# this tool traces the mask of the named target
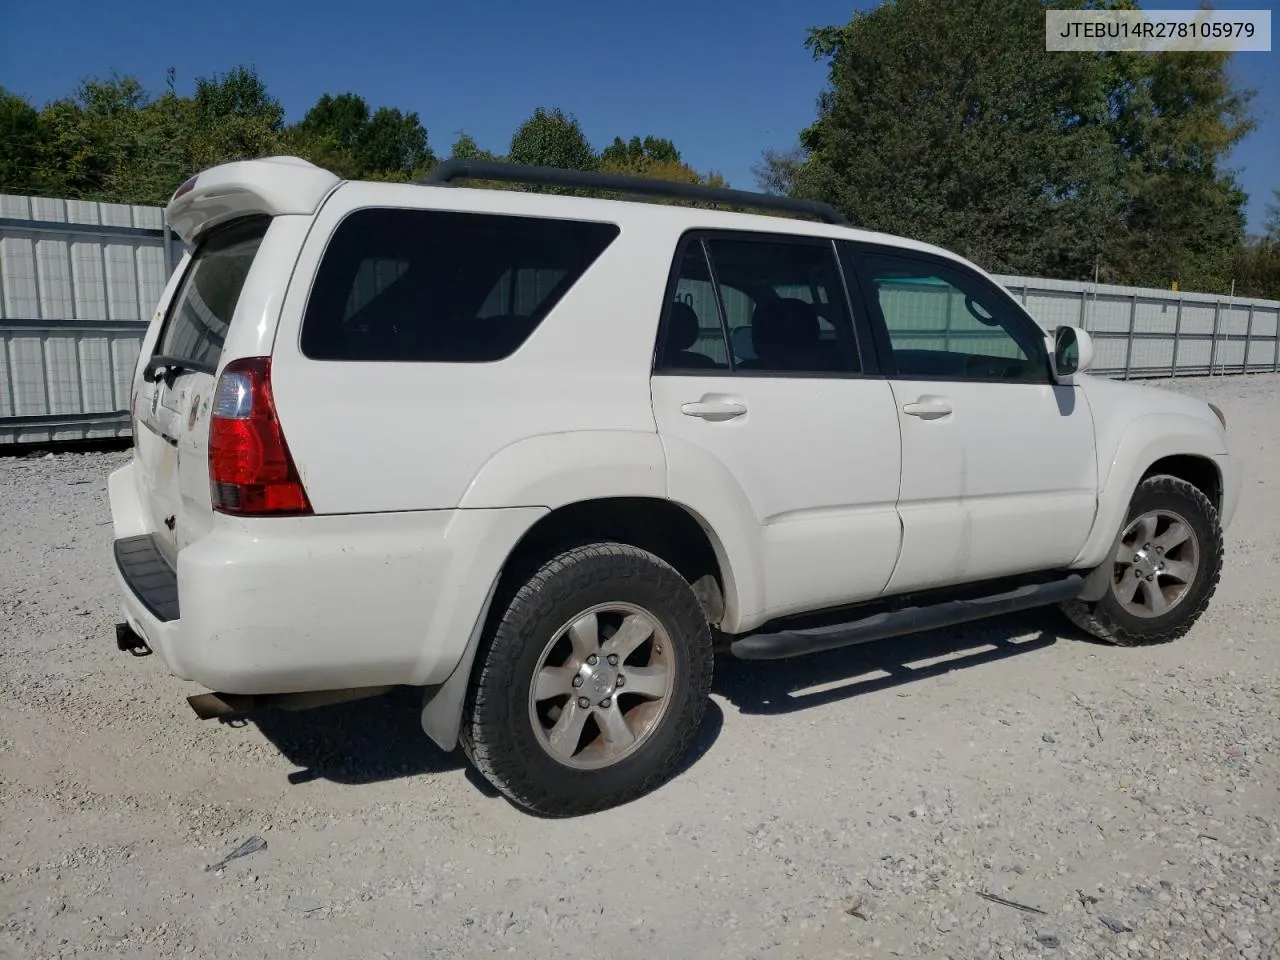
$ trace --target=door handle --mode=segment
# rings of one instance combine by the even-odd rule
[[[932,395],[923,395],[915,402],[905,404],[902,409],[905,414],[927,420],[938,419],[950,415],[953,411],[952,405],[946,398]]]
[[[681,406],[681,411],[684,415],[698,418],[714,422],[724,421],[744,415],[748,411],[745,403],[735,398],[717,397],[703,397],[700,401],[686,403]]]

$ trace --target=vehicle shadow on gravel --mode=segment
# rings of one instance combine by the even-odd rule
[[[289,783],[296,785],[322,779],[349,785],[360,785],[464,769],[469,782],[487,797],[496,798],[501,795],[468,764],[460,748],[446,753],[427,738],[420,725],[422,692],[405,686],[374,698],[302,711],[263,709],[243,719],[253,724],[286,759],[301,769],[288,774]],[[711,749],[723,726],[723,713],[714,701],[708,701],[702,725],[672,777],[681,775]]]
[[[715,690],[745,714],[785,714],[915,682],[958,670],[980,666],[1045,649],[1064,639],[1075,639],[1079,632],[1045,611],[1028,611],[955,627],[899,637],[793,659],[770,662],[739,661],[726,651],[717,661]]]
[[[466,764],[460,749],[446,753],[428,739],[420,724],[422,691],[405,687],[368,699],[299,711],[268,708],[246,717],[283,755],[300,769],[288,775],[293,785],[323,779],[346,784],[366,784],[460,769]]]

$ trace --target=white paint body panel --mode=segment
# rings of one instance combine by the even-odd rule
[[[888,588],[893,593],[1069,566],[1088,537],[1096,511],[1097,472],[1091,411],[1084,394],[1072,387],[1041,384],[893,380],[892,385],[902,436],[902,481],[898,506],[904,529],[903,551]],[[936,419],[925,419],[902,412],[904,407],[928,397],[941,397],[954,411]]]
[[[487,190],[341,182],[324,170],[285,160],[234,164],[201,174],[195,190],[170,203],[169,216],[189,240],[230,216],[263,212],[275,216],[242,292],[220,361],[270,354],[274,395],[285,436],[317,516],[237,520],[209,509],[206,396],[215,377],[177,378],[172,397],[157,397],[140,375],[157,339],[159,313],[143,345],[135,378],[139,407],[158,401],[151,425],[179,440],[168,449],[155,431],[137,429],[134,461],[111,476],[110,495],[116,537],[157,534],[177,573],[182,619],[161,624],[120,584],[124,614],[177,675],[228,693],[268,693],[380,684],[439,684],[457,670],[506,558],[538,519],[567,504],[621,496],[666,499],[688,511],[706,531],[721,566],[727,633],[749,631],[771,617],[1000,574],[1101,562],[1141,474],[1159,457],[1190,454],[1213,461],[1223,480],[1222,522],[1230,523],[1241,482],[1220,425],[1205,404],[1172,394],[1079,375],[1072,386],[895,381],[879,378],[650,376],[657,327],[676,241],[687,228],[718,228],[874,241],[968,262],[929,245],[837,226],[683,208]],[[317,362],[299,352],[300,325],[316,269],[334,229],[348,212],[372,206],[560,216],[617,223],[622,232],[521,347],[504,361],[464,364]],[[680,406],[710,394],[731,394],[748,408],[740,418],[714,422],[683,415]],[[931,421],[903,415],[900,407],[924,394],[946,394],[954,413]],[[172,537],[162,533],[168,515],[179,517]],[[172,277],[162,307],[183,272]]]
[[[759,584],[733,617],[734,630],[750,629],[770,617],[875,597],[885,588],[897,557],[902,532],[895,506],[899,482],[900,445],[891,389],[885,380],[873,378],[727,378],[683,375],[652,377],[653,403],[659,430],[668,449],[670,498],[704,516],[728,513],[723,522],[746,526],[747,549],[758,554]],[[745,416],[712,422],[683,414],[682,405],[702,400],[710,394],[746,405]],[[731,511],[717,510],[728,486],[732,492]]]
[[[297,157],[274,157],[257,160],[234,162],[211,168],[198,174],[193,189],[171,199],[165,210],[165,220],[186,244],[195,245],[203,233],[237,217],[254,214],[266,214],[272,216],[314,214],[327,194],[341,182],[334,174]]]
[[[1075,566],[1090,567],[1102,562],[1128,507],[1129,497],[1150,465],[1166,457],[1185,455],[1203,457],[1217,467],[1222,488],[1221,523],[1225,529],[1233,519],[1241,485],[1240,464],[1231,456],[1227,433],[1207,404],[1185,395],[1146,386],[1084,375],[1077,378],[1094,412],[1100,493],[1098,517],[1090,536],[1075,561]]]

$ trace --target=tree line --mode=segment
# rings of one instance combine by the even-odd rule
[[[913,237],[953,249],[995,272],[1280,298],[1280,211],[1273,207],[1263,236],[1245,236],[1245,194],[1226,162],[1231,149],[1255,127],[1248,109],[1253,93],[1235,84],[1226,53],[1049,53],[1044,50],[1044,10],[1054,6],[1082,6],[1078,0],[887,0],[844,25],[811,29],[804,43],[814,57],[828,64],[828,82],[817,98],[816,117],[788,152],[765,151],[754,172],[761,190],[830,202],[859,226]],[[286,124],[284,111],[252,67],[238,66],[226,73],[196,79],[192,94],[180,96],[172,69],[163,92],[152,96],[134,76],[84,80],[71,95],[40,107],[0,87],[0,191],[161,205],[191,173],[230,160],[276,154],[300,155],[347,178],[406,181],[422,178],[440,160],[417,113],[369,104],[356,93],[323,94],[297,123]],[[445,156],[490,159],[724,185],[721,175],[693,170],[670,140],[649,136],[618,137],[598,151],[563,108],[539,108],[516,128],[504,152],[490,152],[461,131]],[[1134,7],[1132,0],[1084,0],[1088,7]]]
[[[1136,8],[1131,0],[965,0],[889,0],[839,26],[810,29],[805,44],[814,57],[828,65],[828,81],[817,102],[817,117],[788,152],[766,151],[755,172],[762,189],[831,202],[857,224],[948,246],[995,272],[1228,293],[1280,297],[1280,211],[1273,207],[1265,236],[1246,237],[1245,194],[1226,162],[1231,149],[1255,127],[1248,108],[1253,92],[1236,85],[1228,70],[1230,53],[1062,53],[1045,51],[1045,11],[1052,8]]]
[[[196,172],[226,161],[273,155],[298,155],[345,178],[406,182],[426,176],[439,159],[418,114],[386,106],[371,107],[358,93],[323,94],[297,123],[285,124],[285,111],[252,67],[238,66],[224,74],[197,78],[191,96],[178,94],[174,70],[168,71],[165,91],[153,97],[134,76],[85,79],[72,94],[38,109],[24,98],[0,87],[0,192],[144,204],[165,204],[179,184]],[[576,118],[559,108],[539,108],[515,130],[505,154],[486,151],[468,134],[460,132],[447,155],[452,158],[487,158],[522,163],[631,174],[692,183],[724,184],[723,178],[713,172],[704,175],[690,167],[670,140],[652,136],[617,137],[598,152],[589,142]]]

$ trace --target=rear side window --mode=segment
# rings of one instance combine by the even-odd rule
[[[194,369],[213,372],[218,365],[226,334],[254,258],[270,223],[270,218],[263,217],[240,221],[214,231],[197,249],[175,296],[155,351],[156,355],[182,360]]]
[[[614,224],[472,213],[372,208],[351,213],[337,228],[321,261],[303,321],[300,346],[304,355],[317,360],[392,362],[488,362],[504,359],[517,349],[620,232]]]

